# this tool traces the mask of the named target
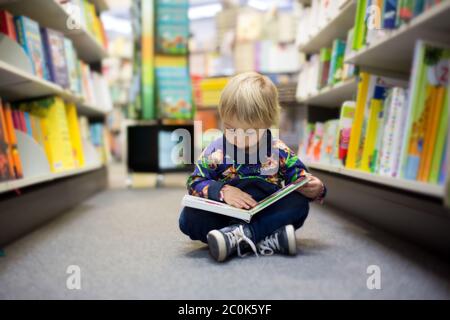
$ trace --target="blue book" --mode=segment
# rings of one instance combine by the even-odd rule
[[[46,62],[41,35],[39,29],[38,23],[31,19],[27,17],[23,16],[17,16],[14,18],[15,22],[18,40],[20,44],[28,56],[30,60],[34,74],[44,79],[49,80],[49,77]]]
[[[384,29],[395,29],[396,27],[397,4],[398,0],[385,0],[384,2],[383,15],[383,21],[382,25]]]
[[[24,114],[26,129],[26,133],[31,136],[33,136],[31,121],[30,115],[29,112],[23,112]]]

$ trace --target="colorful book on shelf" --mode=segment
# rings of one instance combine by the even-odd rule
[[[66,103],[65,108],[66,106],[66,112],[67,120],[69,131],[73,157],[75,161],[75,167],[79,168],[84,166],[85,162],[84,158],[83,145],[78,121],[77,108],[74,103]]]
[[[14,20],[14,16],[9,12],[5,10],[0,10],[0,33],[2,33],[6,35],[11,39],[14,41],[17,41],[17,37],[15,25]]]
[[[401,146],[403,139],[405,119],[407,115],[407,107],[406,103],[407,99],[407,92],[404,88],[395,87],[395,88],[388,90],[387,97],[385,101],[383,123],[383,134],[381,138],[381,144],[378,163],[377,166],[377,173],[384,176],[397,177]]]
[[[77,54],[71,40],[67,38],[64,38],[64,46],[65,58],[67,65],[67,70],[69,81],[69,87],[72,92],[79,94],[82,92],[81,85],[81,77],[79,73],[79,69],[77,63]]]
[[[370,106],[369,117],[367,123],[367,130],[366,135],[364,141],[364,147],[361,160],[361,164],[360,169],[367,172],[372,172],[377,158],[377,149],[376,151],[378,129],[379,125],[379,119],[380,115],[383,111],[383,97],[379,98],[375,96],[370,102]]]
[[[330,65],[330,69],[327,84],[330,85],[334,85],[342,79],[342,71],[345,51],[346,45],[345,41],[339,40],[341,39],[337,39],[333,41],[332,55]]]
[[[182,201],[182,205],[207,211],[236,218],[248,222],[250,222],[257,213],[293,192],[305,184],[309,181],[308,175],[304,174],[298,182],[288,185],[264,199],[259,202],[254,208],[248,210],[236,208],[222,202],[215,201],[204,198],[189,195],[185,195]]]
[[[366,20],[366,12],[367,4],[368,0],[358,0],[357,3],[356,15],[355,16],[354,30],[353,49],[357,51],[364,47],[367,29]]]
[[[349,142],[351,134],[352,128],[353,123],[355,115],[355,110],[356,102],[352,101],[347,101],[343,103],[341,108],[340,117],[338,127],[338,132],[336,141],[337,147],[337,154],[335,154],[335,158],[340,160],[341,164],[344,165],[346,160],[349,146]]]
[[[10,166],[12,169],[11,175],[17,178],[22,178],[23,176],[22,162],[21,161],[17,143],[17,139],[13,121],[12,110],[11,105],[6,102],[3,106],[3,111],[4,121],[7,133],[6,136],[9,145],[10,161]]]
[[[385,0],[383,5],[382,18],[382,25],[384,29],[395,29],[396,27],[397,7],[398,0]]]
[[[6,124],[6,120],[3,105],[0,99],[0,183],[15,178],[14,172],[12,164],[13,164],[10,142],[8,138],[8,132]]]
[[[67,89],[70,88],[69,77],[66,57],[64,39],[64,35],[60,32],[52,29],[46,28],[41,28],[42,39],[43,41],[46,58],[51,81],[52,81],[58,84],[62,87]]]
[[[50,80],[48,73],[47,66],[47,62],[45,56],[43,45],[38,23],[31,19],[27,17],[23,16],[16,16],[14,20],[15,20],[16,28],[17,35],[19,42],[30,59],[34,74],[44,79]]]
[[[320,51],[319,78],[320,77],[319,81],[319,85],[318,89],[320,89],[326,86],[327,86],[330,70],[330,66],[332,53],[330,48],[322,48]]]
[[[448,114],[450,106],[449,101],[450,89],[448,89],[445,98],[443,106],[442,114],[439,120],[436,142],[434,146],[434,151],[432,156],[430,172],[428,178],[430,183],[439,183],[440,169],[443,165],[443,160],[447,141],[448,123]],[[449,84],[450,87],[450,81]]]
[[[61,172],[75,168],[75,163],[72,146],[64,101],[58,97],[51,97],[37,100],[29,102],[32,112],[41,118],[41,126],[44,139],[44,146],[51,169],[53,173]]]
[[[443,45],[430,43],[422,40],[417,40],[415,50],[411,81],[411,88],[409,98],[408,113],[403,144],[401,162],[401,169],[402,177],[414,180],[429,181],[432,159],[435,153],[435,146],[430,146],[436,144],[436,131],[442,112],[448,91],[448,62],[450,58],[450,47]]]

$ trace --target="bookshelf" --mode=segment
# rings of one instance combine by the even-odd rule
[[[444,188],[443,186],[397,178],[387,177],[355,170],[351,170],[341,167],[340,167],[317,163],[308,163],[309,168],[342,175],[348,177],[354,178],[359,180],[373,183],[419,194],[430,196],[441,199],[444,195]]]
[[[102,145],[90,139],[88,135],[97,134],[108,111],[106,106],[93,105],[87,100],[108,102],[91,93],[91,99],[82,97],[58,84],[44,79],[34,74],[32,63],[20,44],[1,33],[0,38],[0,97],[4,103],[24,102],[52,96],[60,97],[66,102],[72,102],[76,105],[77,115],[84,117],[79,122],[79,130],[84,156],[84,165],[76,169],[69,169],[59,172],[55,169],[56,173],[50,170],[52,165],[42,144],[28,131],[20,131],[14,123],[18,151],[23,171],[23,177],[0,182],[0,245],[4,245],[29,232],[46,221],[71,208],[101,190],[107,188],[107,171],[104,159]],[[0,0],[0,10],[6,10],[13,15],[24,15],[37,22],[39,26],[53,29],[60,32],[72,42],[78,58],[95,70],[101,69],[101,60],[107,56],[107,51],[98,40],[91,32],[83,28],[75,29],[68,27],[71,18],[59,1],[51,0]],[[105,0],[90,0],[99,12],[108,8]],[[95,80],[91,72],[91,81]],[[81,126],[82,120],[86,126]]]
[[[450,1],[446,0],[415,18],[410,22],[378,39],[367,47],[358,51],[347,59],[346,62],[355,64],[365,69],[388,70],[405,73],[409,73],[411,66],[413,57],[414,47],[416,40],[422,38],[433,41],[450,44],[449,29],[450,31]]]
[[[35,0],[31,1],[23,0],[0,0],[0,9],[5,9],[16,15],[25,15],[36,21],[42,26],[54,29],[61,32],[72,41],[80,59],[88,63],[92,63],[100,61],[108,56],[107,51],[88,31],[83,28],[75,29],[67,28],[70,23],[71,19],[69,15],[61,5],[57,1],[51,0]],[[98,1],[99,3],[104,1]]]
[[[354,99],[355,94],[357,89],[357,78],[351,78],[335,85],[326,87],[322,89],[317,93],[309,96],[307,98],[297,101],[301,104],[313,106],[330,107],[340,107],[343,102]]]
[[[324,26],[309,38],[308,42],[299,46],[299,51],[309,54],[318,52],[321,48],[330,44],[333,40],[337,38],[341,38],[345,39],[348,31],[352,27],[356,9],[356,0],[349,0],[342,4],[338,13],[335,17],[329,20],[325,26]]]

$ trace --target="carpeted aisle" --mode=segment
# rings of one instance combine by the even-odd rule
[[[162,299],[222,298],[243,299],[273,299],[360,298],[364,299],[395,298],[450,298],[450,269],[448,265],[414,247],[394,239],[389,236],[343,218],[325,207],[314,206],[305,226],[298,234],[299,255],[295,258],[271,257],[236,259],[224,264],[217,264],[211,260],[204,245],[192,242],[178,231],[178,212],[184,189],[176,188],[128,190],[119,188],[105,191],[35,232],[5,248],[6,257],[0,257],[0,299],[26,298],[87,299],[111,298]],[[81,290],[67,290],[66,285],[66,270],[69,265],[78,265],[81,269]],[[381,290],[368,290],[366,284],[367,277],[366,270],[369,265],[378,265],[381,269]]]

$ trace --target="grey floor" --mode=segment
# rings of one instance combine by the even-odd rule
[[[217,264],[211,260],[204,245],[192,242],[178,231],[177,224],[179,204],[185,189],[173,188],[131,190],[116,188],[100,193],[76,208],[4,249],[5,256],[0,258],[0,299],[54,298],[59,299],[156,299],[342,299],[354,298],[367,299],[450,299],[450,270],[449,265],[413,246],[393,238],[366,225],[355,222],[327,207],[314,206],[304,228],[297,233],[299,253],[295,258],[277,256],[273,257],[234,259],[224,264]],[[78,265],[81,271],[81,290],[68,290],[66,286],[68,265]],[[378,265],[381,271],[381,290],[369,290],[366,286],[368,265]]]

